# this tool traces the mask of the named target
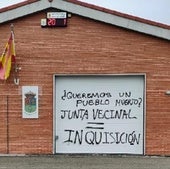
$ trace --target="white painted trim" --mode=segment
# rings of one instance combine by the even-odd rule
[[[14,19],[28,15],[51,7],[63,10],[75,14],[92,19],[106,23],[117,26],[135,31],[146,34],[154,36],[165,39],[170,40],[170,30],[161,27],[155,26],[141,22],[133,20],[119,16],[114,15],[83,6],[62,0],[53,1],[52,3],[49,3],[48,0],[42,0],[20,7],[1,13],[0,14],[0,23],[2,23],[13,20]]]
[[[56,104],[56,94],[55,96],[56,88],[56,84],[55,86],[56,80],[56,75],[53,75],[53,149],[52,150],[54,155],[56,152],[56,138],[55,137],[56,133],[55,135],[56,131],[56,108],[55,110]]]
[[[37,12],[45,9],[50,7],[50,4],[46,2],[48,1],[46,0],[40,0],[42,1],[37,1],[37,2],[26,5],[10,10],[6,11],[7,12],[0,13],[0,23],[3,23],[17,18],[21,17]]]

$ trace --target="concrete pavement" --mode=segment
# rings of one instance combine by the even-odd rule
[[[170,169],[170,157],[164,157],[132,156],[125,156],[103,155],[48,155],[44,156],[1,156],[0,159],[0,169]]]

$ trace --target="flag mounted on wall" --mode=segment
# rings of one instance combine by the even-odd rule
[[[12,30],[8,41],[6,44],[4,51],[0,57],[0,79],[5,80],[9,77],[11,69],[12,62],[16,63],[15,62],[15,56],[16,58],[15,50],[14,35],[13,31]]]

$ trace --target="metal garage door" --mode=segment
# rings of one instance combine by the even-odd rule
[[[55,118],[54,123],[54,153],[93,153],[126,154],[144,154],[144,120],[145,112],[145,75],[70,75],[66,76],[62,75],[54,75],[54,114]]]

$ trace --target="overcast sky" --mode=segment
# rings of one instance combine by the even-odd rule
[[[91,3],[96,5],[104,7],[109,9],[114,10],[132,15],[158,22],[170,25],[170,0],[78,0],[81,1]]]
[[[0,8],[1,8],[11,5],[24,1],[26,0],[0,0]]]
[[[131,15],[136,16],[165,24],[170,25],[170,0],[78,0],[81,1],[93,4],[104,7],[109,9],[118,11],[124,13],[130,14]],[[26,1],[24,0],[0,0],[0,8],[2,8],[19,2]]]

